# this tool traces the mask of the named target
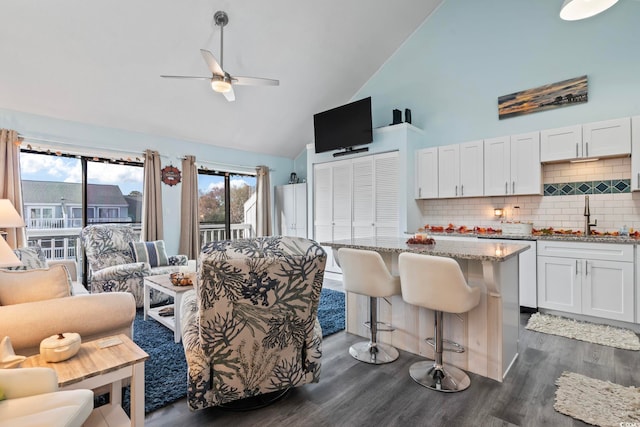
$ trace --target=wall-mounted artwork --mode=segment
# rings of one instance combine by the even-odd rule
[[[499,120],[531,113],[544,111],[548,110],[588,102],[588,92],[587,75],[570,79],[502,96],[498,97],[498,106]]]

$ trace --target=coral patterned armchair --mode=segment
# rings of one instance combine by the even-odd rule
[[[319,380],[322,334],[317,315],[327,253],[316,243],[307,239],[277,236],[240,240],[213,242],[203,246],[199,259],[197,287],[184,296],[181,308],[183,341],[188,368],[187,389],[188,404],[191,410],[220,405],[237,400],[279,391]]]
[[[185,255],[180,255],[168,257],[164,254],[158,258],[166,260],[166,265],[151,266],[148,257],[142,262],[136,262],[132,248],[131,242],[138,242],[139,238],[135,234],[133,229],[130,225],[116,224],[98,224],[87,226],[81,231],[80,236],[89,266],[89,285],[92,293],[121,291],[133,294],[137,307],[143,307],[144,287],[144,277],[152,275],[167,274],[178,271],[180,266],[187,266],[188,260]],[[151,303],[153,304],[165,301],[167,296],[152,290],[151,297]],[[162,241],[162,252],[164,247]]]

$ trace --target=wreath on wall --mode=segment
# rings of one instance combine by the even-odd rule
[[[161,171],[161,176],[162,182],[170,186],[173,186],[181,182],[181,173],[179,169],[173,166],[165,166]]]

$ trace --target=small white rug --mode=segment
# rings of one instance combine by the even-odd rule
[[[597,426],[635,426],[640,425],[640,389],[632,386],[628,387],[587,377],[576,373],[564,372],[556,382],[557,387],[554,408],[558,412]]]
[[[586,322],[582,322],[557,316],[549,315],[538,313],[534,313],[529,319],[526,329],[544,333],[556,335],[579,340],[622,349],[633,350],[637,351],[640,350],[640,340],[636,334],[631,330],[596,324]]]

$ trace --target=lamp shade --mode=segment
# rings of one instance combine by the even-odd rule
[[[560,13],[561,19],[570,21],[579,20],[591,17],[604,11],[617,3],[618,0],[565,0],[562,6]]]
[[[10,247],[5,241],[4,238],[0,237],[0,268],[13,267],[22,265],[22,263]]]
[[[0,228],[12,228],[25,227],[24,221],[18,213],[9,199],[0,199]]]

